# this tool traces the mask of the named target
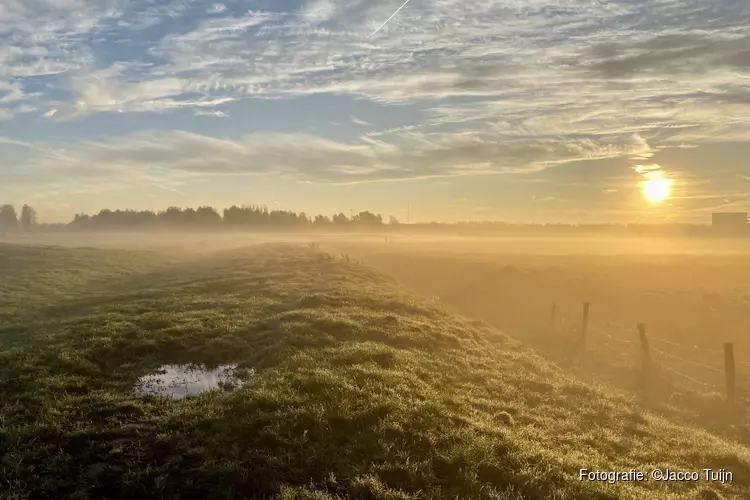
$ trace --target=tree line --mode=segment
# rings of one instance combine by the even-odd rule
[[[376,227],[384,224],[382,216],[366,210],[348,217],[341,212],[330,217],[323,215],[309,216],[303,212],[298,213],[285,210],[269,210],[267,206],[249,205],[238,206],[234,205],[220,212],[212,206],[182,208],[173,206],[161,211],[139,210],[119,210],[104,209],[95,214],[78,213],[66,226],[71,229],[90,229],[147,227],[204,228],[229,227],[238,228],[260,227],[275,228],[284,227],[289,228],[311,226],[347,226]],[[0,209],[0,229],[7,231],[20,229],[27,230],[38,225],[36,211],[28,205],[24,205],[19,216],[12,205],[3,205]],[[398,224],[397,220],[391,216],[389,224]]]
[[[18,214],[14,206],[9,204],[0,205],[0,230],[6,231],[10,230],[21,229],[27,230],[30,229],[38,224],[37,211],[30,206],[25,204],[22,208],[20,214]]]
[[[104,209],[92,215],[77,213],[71,222],[60,224],[46,224],[39,222],[36,209],[24,204],[19,213],[11,204],[0,205],[0,233],[36,230],[118,230],[154,228],[197,229],[292,229],[296,228],[365,229],[384,227],[386,223],[380,214],[364,211],[348,216],[340,212],[331,216],[320,215],[310,216],[303,212],[298,213],[286,210],[269,210],[267,206],[253,205],[232,206],[221,211],[209,206],[190,208],[170,207],[162,211],[139,210],[119,210]],[[643,235],[677,235],[703,237],[714,234],[710,225],[674,223],[658,224],[564,224],[556,223],[534,224],[515,224],[497,221],[472,221],[452,223],[440,223],[436,222],[404,225],[391,215],[387,223],[389,230],[399,228],[407,231],[456,232],[460,234],[533,233],[541,231],[548,233],[610,232]]]

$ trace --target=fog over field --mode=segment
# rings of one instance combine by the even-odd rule
[[[511,234],[496,236],[469,236],[437,234],[427,232],[389,231],[385,225],[378,231],[274,231],[264,232],[260,230],[246,231],[178,231],[142,230],[132,231],[122,230],[87,232],[66,231],[6,234],[0,237],[0,242],[10,243],[133,249],[168,247],[183,248],[229,249],[264,242],[297,242],[304,243],[312,241],[341,243],[372,244],[379,251],[386,248],[411,252],[426,250],[448,254],[462,253],[502,255],[646,255],[671,255],[678,256],[701,255],[725,255],[750,256],[750,245],[746,239],[717,239],[673,237],[644,237],[613,234],[609,232],[566,235],[547,235]]]
[[[683,499],[746,498],[750,491],[749,350],[750,254],[742,242],[678,238],[510,236],[477,238],[381,232],[338,232],[97,232],[14,232],[0,241],[0,371],[3,462],[0,477],[11,499],[76,495],[80,498],[164,498],[190,494],[206,498],[446,498]],[[725,377],[724,342],[734,347],[735,377],[731,395]],[[644,323],[651,358],[647,364],[635,323]],[[689,480],[653,480],[653,474],[690,473]],[[585,340],[582,335],[582,302],[590,302]]]
[[[742,372],[750,361],[750,313],[750,245],[744,240],[622,236],[604,233],[580,235],[515,235],[470,237],[386,231],[332,232],[168,232],[155,230],[138,232],[18,233],[5,240],[23,244],[120,249],[161,250],[180,260],[202,254],[270,243],[315,244],[336,256],[349,258],[390,275],[419,294],[469,316],[483,319],[536,345],[541,350],[562,348],[547,337],[552,307],[556,310],[555,341],[572,343],[581,328],[582,303],[591,302],[589,325],[591,347],[606,351],[614,365],[624,358],[637,362],[637,323],[644,323],[655,340],[653,349],[664,350],[663,363],[672,355],[708,365],[719,371],[708,377],[712,390],[722,391],[722,342],[734,342]],[[700,375],[711,375],[710,369]]]
[[[0,0],[0,500],[749,500],[750,491],[750,3],[742,0]]]

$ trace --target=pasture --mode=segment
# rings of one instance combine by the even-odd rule
[[[720,434],[680,420],[679,414],[652,410],[631,391],[581,377],[484,321],[459,314],[460,301],[447,306],[411,291],[377,269],[392,265],[393,275],[414,289],[419,285],[406,268],[429,275],[441,267],[424,252],[402,265],[409,252],[382,252],[374,241],[358,243],[364,264],[292,243],[209,251],[125,250],[0,244],[0,441],[2,498],[155,498],[410,499],[437,498],[516,499],[686,499],[747,498],[750,494],[750,453],[738,434]],[[210,368],[230,363],[236,365],[242,384],[180,399],[136,392],[137,380],[165,365],[200,364]],[[606,471],[723,469],[734,473],[733,482],[579,481],[581,468]],[[453,256],[453,288],[458,298],[469,280]],[[502,307],[519,322],[523,312],[512,310],[534,291],[519,288],[517,301]],[[482,278],[495,286],[503,281],[485,271]],[[566,297],[573,305],[578,299],[572,289]],[[446,289],[427,290],[451,298]],[[547,297],[534,297],[542,310]],[[497,297],[482,304],[499,306]]]
[[[725,382],[723,342],[734,343],[739,397],[747,399],[750,394],[750,250],[744,243],[646,239],[613,239],[592,237],[547,239],[448,239],[438,240],[394,238],[377,242],[331,242],[329,248],[336,252],[344,252],[398,279],[409,288],[467,316],[482,319],[534,347],[537,351],[582,377],[637,392],[648,405],[722,432],[733,433],[748,442],[747,428],[739,429],[725,419]],[[656,371],[650,380],[639,379],[643,358],[636,323],[645,323]],[[580,347],[583,302],[591,302],[586,346]],[[554,326],[551,320],[553,304],[556,310]]]

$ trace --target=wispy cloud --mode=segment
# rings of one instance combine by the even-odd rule
[[[362,126],[370,126],[371,124],[369,122],[359,119],[352,115],[350,118],[352,123]]]
[[[225,118],[229,116],[229,114],[223,111],[219,110],[204,110],[199,108],[194,110],[193,113],[196,116],[209,116],[221,118]]]
[[[284,3],[198,0],[5,0],[0,7],[0,123],[34,119],[51,127],[101,114],[124,116],[148,130],[152,114],[180,117],[172,132],[101,139],[108,131],[91,128],[66,147],[67,166],[78,175],[97,175],[86,162],[100,161],[107,175],[146,171],[149,161],[170,172],[262,174],[272,172],[291,178],[334,183],[493,173],[531,172],[573,161],[624,157],[633,165],[644,165],[664,149],[694,147],[716,142],[750,142],[750,12],[745,1],[655,0],[651,2],[555,0],[442,0],[409,2],[407,15],[393,17],[383,29],[372,34],[404,1],[294,0]],[[326,121],[358,125],[308,134],[298,123],[292,104],[317,98],[337,115]],[[243,106],[261,99],[268,103],[264,117],[245,114]],[[234,130],[232,140],[207,135],[206,123]],[[256,125],[269,118],[271,133],[248,134],[246,117]],[[410,109],[413,119],[392,119],[387,109]],[[51,161],[32,157],[26,167],[36,173]],[[368,106],[349,109],[354,101]]]
[[[226,11],[227,9],[226,5],[225,5],[221,3],[216,3],[214,4],[208,8],[207,12],[210,14],[220,14]]]
[[[89,141],[74,147],[50,148],[44,154],[28,160],[25,167],[29,175],[45,179],[61,175],[74,181],[83,177],[112,177],[119,182],[121,175],[130,178],[130,173],[164,172],[207,175],[273,175],[295,180],[325,183],[354,183],[500,172],[519,172],[540,170],[550,165],[568,161],[615,156],[641,146],[637,142],[618,145],[599,143],[592,139],[569,142],[527,138],[510,143],[479,134],[426,134],[406,132],[388,141],[365,138],[355,142],[342,142],[302,133],[255,133],[235,140],[181,132],[150,131],[104,141]]]

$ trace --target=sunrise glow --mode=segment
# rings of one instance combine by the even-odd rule
[[[642,187],[645,198],[651,202],[660,202],[666,200],[670,195],[673,182],[671,179],[667,179],[660,176],[655,176],[643,182]]]

